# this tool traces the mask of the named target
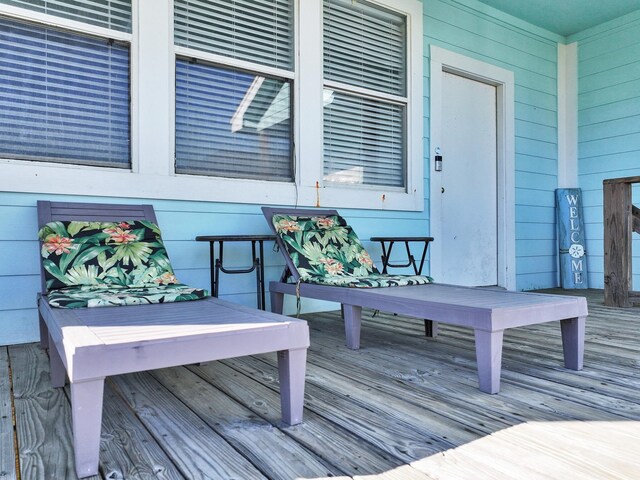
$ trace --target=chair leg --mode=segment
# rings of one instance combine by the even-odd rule
[[[278,362],[282,418],[283,422],[289,425],[295,425],[302,422],[303,414],[304,393],[307,349],[303,349],[287,350],[278,352]]]
[[[279,314],[283,314],[284,294],[282,293],[276,292],[270,291],[271,312]]]
[[[83,382],[71,383],[71,399],[74,449],[77,476],[81,478],[98,474],[102,410],[103,402],[104,378],[94,380]]]
[[[42,316],[39,313],[39,325],[40,343],[40,347],[45,350],[49,348],[50,344],[49,343],[49,334],[47,325]]]
[[[565,367],[574,370],[580,370],[583,368],[584,346],[585,336],[586,316],[576,318],[561,320],[561,328],[563,348]]]
[[[362,307],[351,305],[343,305],[344,320],[345,324],[346,346],[350,349],[356,350],[360,348],[361,319]]]
[[[438,323],[434,321],[426,319],[424,319],[425,329],[425,336],[431,338],[436,338],[438,334]]]
[[[479,389],[486,393],[495,394],[499,392],[500,386],[501,362],[502,358],[503,330],[492,332],[474,329],[475,339],[477,364],[479,384]]]
[[[50,343],[51,347],[48,351],[50,360],[50,374],[52,387],[57,388],[64,387],[66,379],[66,372],[64,364],[61,358],[57,348],[54,344],[50,338]]]

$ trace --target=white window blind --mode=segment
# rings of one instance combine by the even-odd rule
[[[336,184],[354,184],[406,188],[407,152],[406,146],[407,118],[406,17],[368,2],[357,0],[323,0],[323,47],[325,94],[323,126],[324,158],[324,181]]]
[[[131,32],[131,0],[0,0],[0,3],[27,9],[47,14],[124,32]]]
[[[340,0],[324,0],[323,23],[324,75],[325,79],[392,94],[404,96],[406,92],[406,20],[404,16],[364,1]]]
[[[37,25],[0,18],[0,157],[7,158],[129,168],[130,164],[129,127],[129,47],[125,44],[62,31]]]
[[[224,177],[287,181],[293,181],[291,80],[264,74],[265,66],[292,72],[294,67],[294,0],[175,0],[174,9],[175,45],[189,48],[189,56],[197,56],[201,51],[204,58],[195,59],[177,58],[176,63],[176,172],[180,173]],[[224,58],[217,66],[207,62],[209,52],[230,59],[226,66]],[[232,60],[241,60],[253,65],[250,71],[237,69]]]
[[[334,92],[332,96],[332,101],[324,107],[324,176],[326,182],[403,187],[405,176],[405,146],[404,142],[405,120],[405,106]]]
[[[291,181],[293,177],[291,147],[291,86],[289,81],[207,64],[178,59],[176,63],[176,172],[180,173],[269,180]]]
[[[293,49],[294,33],[293,0],[175,0],[175,13],[174,17],[175,39],[177,45],[264,65],[289,70],[293,69]]]

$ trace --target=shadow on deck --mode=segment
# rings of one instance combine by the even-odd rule
[[[442,325],[438,339],[424,338],[422,320],[369,312],[363,322],[362,350],[350,352],[344,345],[343,325],[337,312],[306,315],[312,331],[308,362],[304,424],[293,427],[281,426],[275,354],[263,355],[107,378],[106,382],[99,478],[111,479],[166,478],[179,479],[291,479],[335,477],[373,479],[551,479],[637,479],[640,468],[640,308],[622,309],[603,307],[603,291],[573,292],[588,297],[590,314],[587,321],[584,371],[564,370],[558,322],[508,330],[505,335],[501,393],[491,396],[478,391],[472,330]],[[51,389],[47,356],[35,344],[0,347],[0,479],[74,479],[68,390]],[[17,441],[18,454],[10,447]]]

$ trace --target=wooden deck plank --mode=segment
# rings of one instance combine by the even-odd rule
[[[640,381],[634,374],[637,370],[639,356],[637,354],[621,357],[615,351],[602,348],[595,349],[595,345],[590,343],[585,352],[585,370],[577,372],[564,369],[559,329],[550,324],[506,330],[503,356],[503,372],[507,374],[511,371],[532,375],[541,374],[548,380],[553,380],[563,383],[568,382],[577,388],[588,388],[585,384],[590,379],[603,379],[603,375],[608,375],[609,379],[604,385],[600,385],[601,389],[613,389],[612,395],[634,402]],[[434,341],[424,339],[422,335],[408,335],[398,342],[398,348],[403,349],[408,342],[424,342],[425,354],[431,351],[441,353],[457,353],[462,358],[467,358],[473,362],[473,333],[468,329],[441,325],[441,335]],[[372,339],[382,331],[391,332],[396,328],[395,323],[403,320],[381,314],[377,327],[368,326],[372,329]],[[557,337],[549,338],[557,331]],[[444,352],[440,349],[446,345]],[[503,381],[508,377],[503,375]]]
[[[442,325],[439,338],[425,338],[422,319],[380,314],[364,321],[363,349],[354,352],[344,347],[344,325],[337,313],[306,314],[311,330],[304,423],[291,427],[281,424],[278,379],[274,355],[264,354],[106,379],[100,473],[106,478],[244,478],[297,479],[418,480],[488,478],[495,480],[530,479],[636,480],[640,469],[640,397],[636,394],[640,383],[640,335],[640,309],[610,309],[599,306],[603,292],[587,292],[590,311],[586,331],[585,370],[578,372],[563,369],[559,325],[551,323],[508,330],[505,339],[503,385],[499,395],[488,395],[478,391],[472,333],[468,328]],[[17,373],[18,433],[22,478],[74,478],[70,438],[69,402],[63,391],[50,388],[47,358],[35,345],[9,347],[9,364]],[[7,395],[8,383],[0,355],[0,398]],[[297,462],[287,450],[304,453]],[[300,465],[310,458],[315,466]],[[277,461],[289,463],[278,470]]]
[[[426,456],[436,453],[452,446],[452,444],[434,436],[417,425],[414,418],[411,424],[397,419],[387,406],[377,405],[372,409],[365,408],[353,402],[354,397],[339,394],[315,386],[312,382],[308,382],[306,387],[305,408],[312,411],[330,421],[341,424],[348,425],[350,430],[366,441],[373,444],[398,459],[406,462],[419,457]],[[245,357],[241,359],[228,359],[223,362],[236,369],[253,376],[261,383],[275,387],[275,367],[253,357]],[[388,428],[390,424],[394,425],[392,431]]]
[[[397,380],[407,380],[411,384],[427,388],[432,395],[434,391],[442,391],[445,402],[455,406],[458,402],[454,399],[461,398],[466,405],[473,398],[473,404],[480,406],[482,410],[477,413],[496,411],[503,417],[512,421],[518,418],[518,410],[524,408],[524,404],[518,406],[517,402],[522,401],[531,406],[537,397],[545,404],[536,417],[530,417],[534,410],[529,409],[528,415],[530,420],[543,420],[551,418],[545,412],[552,411],[563,411],[565,402],[543,391],[540,395],[526,386],[518,387],[518,380],[528,376],[511,374],[500,395],[490,396],[474,391],[476,383],[474,361],[463,357],[467,350],[463,347],[458,347],[460,356],[456,357],[454,366],[447,359],[454,349],[450,345],[445,347],[434,341],[423,337],[405,338],[402,344],[396,343],[385,334],[370,333],[372,342],[376,342],[374,346],[354,352],[332,342],[339,333],[340,326],[338,322],[324,322],[321,327],[326,331],[334,329],[326,344],[324,337],[316,332],[317,322],[311,322],[313,347],[308,360],[313,364],[331,357],[337,365],[348,365],[347,375],[352,375],[357,365],[366,370],[361,374],[364,379],[376,372],[381,373]],[[614,415],[605,408],[595,408],[590,405],[575,404],[571,410],[572,418],[587,419],[592,418],[609,419]],[[495,404],[508,397],[517,405]],[[379,379],[375,384],[384,386],[389,384]],[[411,393],[405,393],[405,398],[411,398]],[[380,366],[393,365],[394,369]],[[510,411],[514,412],[514,418],[509,416]],[[429,350],[422,349],[427,343]],[[323,317],[316,314],[316,319]],[[463,409],[465,405],[458,405]]]
[[[20,474],[22,479],[76,479],[72,440],[70,407],[63,389],[52,389],[50,381],[47,355],[33,343],[25,346],[9,347],[9,354],[12,367],[14,399],[16,418],[16,426],[20,451]],[[86,477],[93,479],[103,478],[100,476]]]
[[[219,479],[240,478],[265,479],[264,475],[245,458],[240,455],[225,440],[212,430],[194,413],[168,391],[148,373],[136,373],[117,376],[112,378],[114,384],[123,397],[155,439],[162,444],[165,451],[187,479],[204,478]]]
[[[638,426],[628,422],[548,422],[523,424],[498,432],[477,442],[472,442],[440,455],[414,462],[413,466],[438,478],[463,479],[473,464],[478,471],[476,478],[522,478],[537,480],[577,478],[586,479],[635,479],[640,468],[638,457],[633,452],[640,444],[637,438],[627,433],[632,430],[638,431]],[[510,451],[509,458],[495,454],[501,451]],[[629,442],[629,438],[634,438],[634,442]]]
[[[186,479],[163,450],[161,446],[146,429],[140,428],[140,422],[131,409],[115,391],[110,380],[106,380],[104,392],[104,409],[102,423],[100,458],[100,467],[106,479],[149,479],[184,480]]]
[[[364,441],[347,429],[349,425],[342,425],[327,421],[308,408],[304,413],[304,423],[291,427],[285,425],[282,431],[308,449],[314,452],[348,475],[371,474],[377,471],[389,470],[402,465],[402,463],[374,445]],[[193,371],[237,401],[244,401],[246,407],[275,426],[280,420],[280,411],[279,396],[277,391],[257,382],[250,376],[245,375],[222,362],[212,362],[204,365],[188,367]]]
[[[0,347],[0,446],[0,477],[4,480],[14,480],[17,478],[16,467],[14,433],[12,414],[11,385],[9,375],[9,359],[7,347]]]
[[[342,473],[324,462],[315,455],[266,421],[256,416],[251,411],[185,368],[155,370],[152,375],[206,423],[209,427],[223,438],[269,478],[291,478],[296,476],[311,477],[336,475]]]
[[[370,377],[368,378],[358,377],[352,373],[352,364],[344,368],[334,364],[324,368],[317,365],[312,369],[307,377],[309,388],[317,387],[329,393],[351,399],[359,407],[373,415],[379,415],[386,414],[392,416],[391,421],[394,426],[405,423],[411,426],[436,446],[444,446],[467,442],[487,433],[487,429],[479,425],[480,421],[468,426],[464,430],[459,428],[458,423],[440,414],[437,408],[428,408],[429,398],[422,398],[414,403],[407,401],[404,393],[399,395],[390,389],[378,388],[379,378]],[[262,356],[245,360],[245,364],[257,369],[266,368],[253,362],[260,360],[267,364],[269,369],[277,368],[266,357]],[[428,430],[414,420],[425,414],[425,410],[430,410],[430,420]],[[379,412],[381,404],[387,408],[388,412]]]
[[[416,469],[410,465],[403,465],[391,470],[385,471],[373,476],[362,476],[358,475],[353,477],[354,480],[431,480],[435,480],[434,478]]]

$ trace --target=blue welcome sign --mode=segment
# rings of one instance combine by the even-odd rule
[[[556,189],[557,223],[561,279],[561,287],[567,289],[588,289],[586,252],[581,190],[576,188]]]

